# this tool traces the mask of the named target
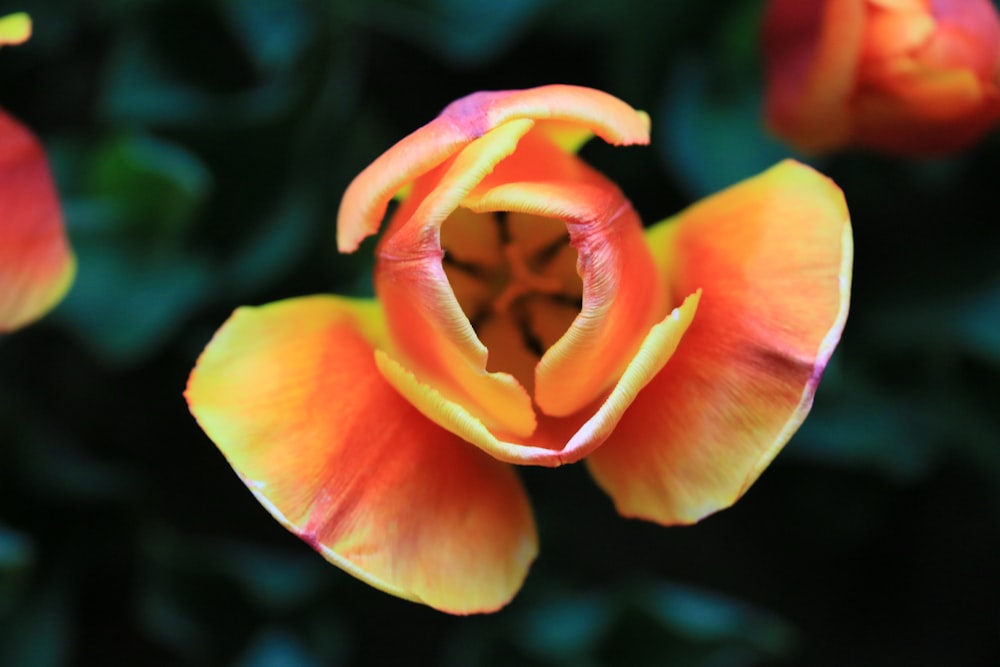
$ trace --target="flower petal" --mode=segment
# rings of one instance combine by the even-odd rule
[[[668,524],[692,522],[736,502],[796,430],[808,412],[820,377],[840,335],[847,314],[852,252],[850,225],[842,194],[831,181],[802,165],[788,160],[693,207],[648,231],[649,242],[666,281],[677,295],[703,289],[698,312],[670,361],[637,397],[607,441],[586,460],[597,482],[613,499],[620,513]]]
[[[4,112],[0,111],[0,240],[0,332],[9,331],[28,324],[48,312],[66,294],[75,273],[75,261],[66,239],[59,202],[43,149],[27,129]]]
[[[857,66],[862,50],[865,21],[865,0],[837,0],[815,1],[793,0],[771,0],[764,18],[763,37],[767,79],[766,115],[769,124],[774,131],[803,150],[819,151],[838,146],[848,140],[853,126],[849,106],[854,88]]]
[[[445,219],[496,164],[515,150],[520,139],[534,124],[528,120],[518,120],[499,127],[472,142],[448,163],[431,191],[410,215],[410,206],[402,205],[390,223],[391,233],[386,235],[377,250],[378,260],[375,273],[376,292],[384,308],[393,337],[392,350],[405,364],[449,399],[463,405],[496,432],[527,437],[535,428],[536,422],[530,396],[509,373],[487,373],[487,350],[477,338],[454,293],[442,265],[440,230]]]
[[[651,330],[613,389],[586,409],[568,418],[541,417],[538,429],[528,438],[515,442],[503,440],[497,437],[463,406],[444,397],[432,387],[422,382],[410,371],[382,351],[376,352],[376,363],[388,382],[430,420],[500,460],[511,463],[537,465],[553,467],[581,460],[599,447],[613,430],[641,390],[667,362],[691,323],[701,294],[697,291]]]
[[[563,417],[580,411],[617,381],[653,325],[664,316],[666,309],[665,288],[656,282],[656,270],[642,233],[642,226],[632,206],[615,185],[575,157],[559,150],[555,145],[530,133],[522,139],[518,152],[503,163],[463,204],[476,212],[510,211],[563,220],[569,230],[570,242],[577,252],[577,270],[583,281],[582,309],[565,334],[546,351],[536,369],[535,400],[541,411],[550,416]],[[579,172],[572,180],[549,180],[532,173],[540,162],[548,166],[549,177]]]
[[[538,549],[531,510],[514,471],[429,422],[383,380],[374,363],[373,347],[385,344],[385,326],[377,304],[332,297],[306,297],[236,311],[210,342],[191,375],[186,394],[191,411],[249,488],[274,517],[336,565],[381,590],[457,614],[492,611],[507,603],[520,586]]]
[[[32,23],[29,15],[24,12],[19,12],[0,17],[0,46],[13,45],[22,44],[30,38],[32,31]]]
[[[342,252],[354,252],[363,239],[377,231],[391,198],[410,182],[439,165],[471,141],[502,125],[518,119],[532,119],[551,124],[552,136],[567,148],[575,148],[593,133],[610,143],[618,145],[649,143],[649,118],[613,96],[593,89],[566,85],[550,85],[525,90],[491,91],[475,93],[451,103],[437,118],[400,141],[378,158],[354,179],[345,193],[338,215],[338,246]],[[575,132],[571,125],[578,125],[581,129]]]

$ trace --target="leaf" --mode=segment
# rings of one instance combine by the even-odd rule
[[[141,133],[130,133],[111,139],[103,144],[94,157],[90,170],[89,195],[104,201],[108,211],[116,215],[121,227],[136,234],[140,238],[162,242],[176,240],[189,225],[209,194],[212,180],[210,172],[194,154],[178,145]]]
[[[284,631],[274,628],[266,628],[256,636],[241,658],[236,664],[236,667],[320,667],[321,663],[316,656],[312,655],[302,644],[291,635]]]
[[[710,74],[704,61],[690,57],[678,63],[666,85],[660,110],[654,121],[656,146],[664,162],[686,187],[693,198],[704,197],[760,172],[790,155],[790,151],[778,141],[769,136],[763,125],[762,110],[763,103],[760,88],[745,84],[715,94],[711,91]]]
[[[364,20],[403,39],[414,41],[427,50],[441,55],[453,64],[466,68],[480,66],[495,59],[511,46],[528,27],[536,16],[550,4],[551,0],[510,0],[500,3],[483,0],[430,0],[415,9],[398,2],[372,3],[364,13]]]
[[[123,243],[102,243],[100,239],[80,239],[73,242],[80,268],[74,285],[65,301],[57,308],[54,317],[74,332],[96,353],[107,361],[118,364],[135,363],[154,351],[173,336],[189,315],[210,298],[215,283],[213,272],[205,261],[198,258],[175,254],[159,257],[136,251]]]
[[[960,344],[978,356],[994,364],[1000,364],[1000,278],[997,281],[978,292],[964,298],[952,320],[953,331]]]
[[[240,0],[226,0],[222,8],[244,50],[252,59],[260,72],[265,75],[287,72],[302,55],[316,34],[318,16],[308,10],[306,3],[299,0],[257,0],[251,3]]]
[[[8,614],[22,595],[28,583],[28,578],[36,560],[35,548],[31,539],[25,535],[12,529],[0,524],[0,618]]]

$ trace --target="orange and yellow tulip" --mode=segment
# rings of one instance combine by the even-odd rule
[[[0,110],[0,333],[11,331],[30,323],[48,312],[66,294],[75,273],[75,261],[66,238],[60,205],[44,151],[30,131],[4,112]],[[30,37],[31,25],[26,14],[15,14],[0,19],[0,45],[18,44]]]
[[[1000,18],[991,0],[771,0],[765,15],[763,34],[767,81],[766,114],[769,125],[781,137],[804,152],[822,152],[854,146],[903,155],[924,156],[944,154],[966,148],[1000,122]]]
[[[668,524],[689,524],[737,501],[801,424],[846,319],[852,256],[850,221],[841,192],[831,181],[799,163],[787,161],[646,230],[620,188],[576,156],[574,150],[594,134],[615,145],[648,143],[649,117],[608,94],[581,87],[555,85],[526,90],[476,93],[452,103],[434,120],[390,148],[350,183],[338,219],[338,248],[349,253],[380,227],[393,197],[398,199],[377,246],[376,299],[311,296],[238,309],[210,341],[192,373],[185,393],[192,413],[257,498],[278,520],[335,564],[384,591],[454,613],[490,612],[506,604],[520,587],[538,548],[533,516],[512,464],[556,466],[583,460],[622,514]]]

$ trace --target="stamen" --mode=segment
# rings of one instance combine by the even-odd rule
[[[487,268],[474,262],[470,262],[459,260],[446,251],[442,259],[442,263],[449,268],[459,270],[476,279],[484,281],[488,281],[491,276],[491,271]]]
[[[569,245],[569,238],[566,234],[543,247],[535,253],[532,259],[532,263],[540,269],[542,269],[555,259],[561,250]]]
[[[508,212],[504,211],[498,211],[493,214],[493,218],[497,226],[499,239],[501,246],[506,246],[512,243],[512,239],[509,226],[508,216]]]
[[[455,218],[454,223],[466,226],[447,235],[442,244],[445,250],[442,263],[471,326],[490,351],[490,370],[512,372],[529,391],[534,390],[533,365],[561,335],[572,318],[566,314],[582,310],[581,285],[574,290],[575,254],[563,222],[557,220],[519,214],[519,218],[510,217],[505,211]],[[539,306],[546,312],[536,312]]]
[[[530,293],[555,294],[562,290],[562,283],[557,278],[537,274],[529,267],[521,248],[513,244],[509,244],[504,247],[504,255],[508,261],[511,272],[511,280],[497,298],[494,307],[500,313],[506,312],[514,301],[521,297]]]
[[[522,341],[527,349],[536,356],[541,357],[545,351],[545,347],[540,339],[533,330],[530,313],[524,306],[522,301],[514,310],[514,320],[522,336]]]

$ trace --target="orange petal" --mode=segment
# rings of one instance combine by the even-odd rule
[[[373,347],[385,344],[385,326],[377,304],[332,297],[308,297],[237,310],[207,346],[189,380],[186,396],[193,414],[255,496],[276,519],[339,567],[383,591],[454,613],[490,612],[504,605],[519,588],[538,549],[531,509],[513,470],[429,422],[385,382],[375,366]]]
[[[852,252],[850,224],[842,193],[832,182],[803,165],[788,161],[702,202],[648,232],[648,239],[665,280],[678,296],[702,288],[698,311],[672,358],[638,396],[607,441],[586,460],[596,481],[611,495],[620,513],[668,524],[693,522],[738,500],[787,441],[808,413],[819,378],[840,336],[847,312]]]
[[[863,60],[877,62],[906,56],[930,41],[936,29],[936,23],[924,1],[882,4],[869,0],[863,48]],[[864,61],[861,66],[863,68],[870,63]]]
[[[597,188],[569,183],[537,183],[525,182],[498,186],[476,201],[467,202],[473,210],[513,210],[566,220],[571,241],[578,254],[578,269],[583,280],[583,305],[580,313],[563,336],[545,352],[536,370],[535,401],[541,410],[550,416],[564,416],[576,413],[617,380],[654,322],[660,318],[665,308],[664,290],[648,287],[655,284],[655,269],[643,238],[641,225],[633,209],[616,188]]]
[[[901,154],[918,155],[942,154],[957,150],[975,141],[1000,121],[1000,93],[986,89],[970,70],[929,70],[911,62],[903,62],[884,76],[877,86],[873,86],[858,98],[855,139],[857,144]]]
[[[577,253],[577,270],[583,281],[582,309],[565,334],[546,351],[536,369],[535,402],[545,415],[563,417],[581,410],[616,382],[651,328],[666,312],[665,288],[655,280],[656,270],[642,234],[642,226],[632,206],[615,185],[577,159],[532,134],[523,138],[517,153],[502,164],[464,204],[475,211],[512,211],[562,220],[567,224],[571,243]],[[548,178],[534,173],[538,164],[546,164],[551,173]],[[558,178],[563,174],[574,174],[573,180]]]
[[[696,293],[651,329],[615,386],[604,397],[592,403],[591,409],[583,410],[569,418],[558,419],[542,416],[538,430],[527,439],[508,441],[497,437],[463,406],[446,398],[388,355],[380,351],[376,353],[376,363],[388,382],[423,414],[440,426],[478,447],[500,461],[553,467],[579,461],[599,447],[613,430],[641,390],[667,362],[691,323],[698,305],[700,294]]]
[[[409,216],[411,206],[402,206],[377,250],[378,260],[375,273],[376,292],[384,307],[393,339],[393,351],[406,365],[450,400],[463,405],[496,432],[527,437],[536,427],[530,396],[510,374],[486,372],[487,350],[478,339],[455,296],[441,263],[442,257],[440,230],[445,219],[495,165],[515,150],[520,139],[534,124],[527,119],[504,124],[472,142],[450,161],[433,188]]]
[[[353,252],[364,238],[377,232],[391,198],[409,183],[442,163],[471,141],[504,124],[519,119],[531,119],[551,123],[551,133],[565,148],[577,147],[591,132],[615,145],[649,143],[649,118],[607,93],[577,86],[551,85],[524,90],[478,92],[449,104],[437,118],[400,141],[378,158],[354,179],[346,191],[338,215],[338,246],[342,252]],[[579,125],[580,131],[574,131],[571,125]]]
[[[41,317],[63,298],[71,283],[75,272],[75,261],[67,241],[57,194],[42,147],[27,129],[4,112],[0,111],[0,332],[16,329]]]
[[[850,101],[855,88],[857,67],[861,55],[865,25],[865,0],[771,0],[764,18],[763,38],[767,80],[766,113],[769,125],[777,134],[803,150],[816,151],[831,149],[846,143],[850,139],[851,126]]]

